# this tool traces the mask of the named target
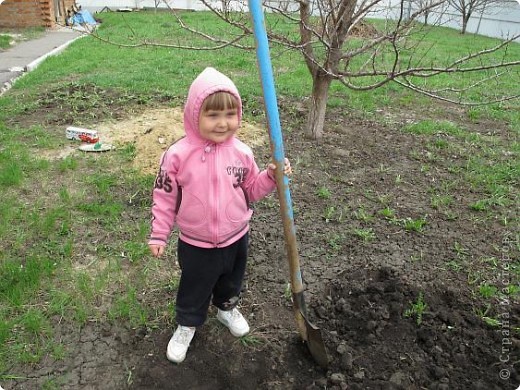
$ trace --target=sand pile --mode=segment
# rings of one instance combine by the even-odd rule
[[[101,142],[112,144],[118,148],[130,144],[134,144],[136,156],[134,160],[134,166],[144,173],[156,174],[160,157],[163,151],[167,149],[171,144],[184,135],[183,124],[183,113],[181,108],[162,108],[154,110],[149,110],[137,116],[115,123],[103,123],[91,127],[98,131]],[[243,121],[238,137],[252,147],[269,142],[267,129]]]

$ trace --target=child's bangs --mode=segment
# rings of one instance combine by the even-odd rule
[[[238,103],[236,98],[229,93],[225,92],[216,92],[206,98],[202,106],[202,111],[215,110],[222,110],[233,109],[238,108]]]

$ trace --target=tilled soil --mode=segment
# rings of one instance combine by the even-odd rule
[[[401,121],[390,115],[387,125],[352,118],[342,113],[332,111],[327,119],[326,134],[320,144],[304,139],[296,129],[286,133],[286,150],[294,169],[291,184],[306,300],[310,320],[322,330],[330,361],[328,370],[316,365],[296,329],[288,287],[289,278],[282,229],[275,195],[257,204],[252,222],[249,265],[240,308],[251,324],[251,335],[241,340],[234,339],[216,320],[213,308],[206,324],[198,330],[184,362],[177,366],[165,358],[165,349],[172,332],[169,326],[153,330],[94,324],[78,329],[64,327],[60,333],[61,340],[75,352],[68,360],[56,362],[44,361],[27,374],[31,379],[11,382],[13,389],[28,389],[47,375],[61,374],[60,388],[67,389],[480,389],[516,389],[520,383],[518,322],[520,309],[515,297],[485,302],[477,293],[471,275],[484,275],[490,283],[504,288],[510,278],[509,271],[518,258],[518,244],[509,227],[498,222],[502,216],[482,217],[468,206],[485,195],[462,180],[461,168],[465,166],[469,150],[431,149],[431,139],[403,132]],[[302,125],[302,113],[290,114],[282,109],[283,121],[295,129]],[[452,193],[452,202],[440,205],[433,204],[431,195]],[[508,130],[493,123],[494,134],[507,144]],[[257,146],[257,161],[269,161],[268,146]],[[406,229],[404,221],[425,220],[421,229]],[[469,130],[486,134],[489,123],[474,124]],[[445,115],[458,122],[465,122],[456,111],[447,109]],[[497,318],[501,321],[492,327],[485,318]],[[457,143],[447,135],[438,134],[437,138]],[[394,210],[393,217],[382,212],[385,208]],[[493,270],[484,259],[495,259]],[[164,298],[173,300],[174,296],[165,290]],[[515,215],[519,209],[513,208],[508,216]]]

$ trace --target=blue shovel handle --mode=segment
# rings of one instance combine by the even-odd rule
[[[320,329],[313,325],[308,319],[304,296],[296,238],[291,198],[288,178],[283,174],[284,162],[284,149],[273,76],[266,30],[262,7],[261,0],[249,0],[249,7],[253,20],[254,33],[256,40],[256,49],[266,110],[273,157],[276,167],[275,173],[280,204],[280,209],[283,222],[285,239],[289,263],[293,306],[297,325],[302,339],[306,341],[310,352],[316,362],[325,369],[328,365],[328,356]]]
[[[268,42],[265,26],[265,21],[260,0],[249,0],[249,7],[253,21],[253,28],[256,41],[256,52],[264,98],[264,102],[267,114],[269,132],[274,163],[276,164],[276,169],[275,174],[280,202],[280,207],[284,228],[284,232],[288,255],[291,277],[291,286],[293,295],[302,293],[303,289],[303,284],[300,269],[295,230],[292,204],[288,177],[283,173],[284,161],[284,148],[273,75]],[[299,308],[304,311],[304,307]],[[298,300],[303,303],[302,299]]]

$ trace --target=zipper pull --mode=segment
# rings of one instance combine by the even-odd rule
[[[208,145],[204,148],[203,153],[201,158],[202,162],[205,162],[206,160],[205,154],[211,152],[211,147],[212,146]]]

